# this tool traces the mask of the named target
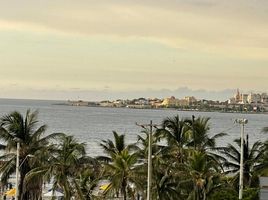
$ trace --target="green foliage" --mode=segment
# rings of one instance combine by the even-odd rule
[[[21,143],[20,156],[21,172],[20,191],[21,199],[28,199],[35,200],[40,199],[40,191],[43,183],[53,180],[53,189],[61,189],[64,193],[64,199],[68,200],[72,197],[83,200],[110,198],[136,199],[141,196],[145,200],[147,189],[148,145],[150,129],[145,127],[141,132],[146,136],[138,136],[138,141],[128,146],[125,141],[125,136],[113,131],[113,139],[102,140],[100,144],[104,151],[104,155],[100,156],[95,159],[87,156],[85,150],[85,144],[79,142],[72,136],[68,136],[62,133],[54,133],[43,137],[47,125],[38,126],[37,112],[27,111],[25,116],[16,111],[2,117],[0,121],[0,138],[2,142],[0,149],[6,150],[0,158],[1,183],[5,183],[15,170],[16,156],[15,152],[17,140]],[[162,127],[154,130],[152,137],[152,199],[159,200],[238,200],[238,180],[240,156],[240,139],[235,140],[234,144],[229,144],[225,147],[216,147],[216,140],[226,135],[225,133],[211,134],[210,129],[209,118],[200,117],[189,119],[182,119],[177,116],[165,118],[162,123]],[[268,141],[265,142],[257,142],[250,146],[245,141],[244,152],[244,184],[246,188],[243,195],[243,200],[257,200],[259,191],[258,176],[268,174]],[[105,181],[109,184],[99,196],[97,192],[101,181]],[[33,158],[26,159],[28,155],[34,155]],[[226,172],[232,174],[232,176],[226,176]],[[267,131],[266,127],[263,131]]]
[[[238,200],[238,194],[234,189],[228,188],[221,188],[221,189],[214,192],[209,199],[210,200]]]
[[[257,188],[246,188],[245,190],[244,188],[243,195],[243,200],[259,200],[259,189]]]
[[[267,164],[263,161],[265,154],[266,150],[264,145],[261,141],[257,141],[251,146],[250,147],[248,140],[248,136],[247,139],[244,143],[244,153],[243,157],[244,163],[244,185],[247,187],[256,187],[258,186],[257,175],[261,172],[267,169]],[[229,144],[225,147],[221,148],[220,151],[226,158],[226,160],[224,160],[223,165],[225,168],[226,173],[233,174],[233,185],[234,187],[238,187],[238,181],[240,166],[240,142],[241,142],[240,138],[234,140],[235,145]]]
[[[19,156],[20,169],[19,167],[20,174],[19,189],[19,199],[32,199],[40,197],[40,189],[42,186],[42,179],[36,177],[31,183],[25,184],[24,179],[26,175],[30,170],[40,166],[42,162],[48,158],[47,156],[50,148],[49,142],[53,139],[55,139],[62,134],[55,133],[50,135],[44,136],[46,125],[38,126],[38,119],[37,121],[38,111],[32,112],[28,109],[24,117],[20,112],[15,111],[3,116],[0,120],[0,140],[4,143],[5,153],[4,155],[0,157],[1,161],[0,171],[1,175],[1,182],[5,184],[10,175],[15,173],[17,143],[21,144],[20,145]],[[32,158],[27,157],[32,154]]]

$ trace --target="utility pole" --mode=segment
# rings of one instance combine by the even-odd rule
[[[148,141],[148,178],[147,183],[148,181],[147,192],[147,200],[151,200],[151,193],[152,177],[152,125],[153,127],[152,123],[152,119],[150,122],[150,129]]]
[[[244,155],[244,128],[246,123],[247,125],[248,121],[247,119],[236,119],[235,122],[240,124],[241,126],[241,145],[240,150],[241,148],[240,157],[240,168],[239,185],[239,200],[242,200],[243,196],[243,179],[244,167],[244,163],[243,159]]]
[[[147,128],[145,127],[149,127],[148,144],[148,162],[147,179],[147,200],[152,200],[151,187],[152,189],[152,141],[153,127],[154,127],[158,126],[154,124],[153,123],[151,119],[150,124],[139,124],[137,123],[135,124],[145,129]]]
[[[15,191],[16,189],[15,193],[16,191],[15,196],[15,200],[18,200],[19,194],[19,185],[18,187],[19,181],[19,158],[20,148],[20,144],[21,143],[17,142],[16,158],[16,180]]]

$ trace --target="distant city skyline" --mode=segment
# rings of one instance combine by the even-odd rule
[[[52,100],[61,100],[65,101],[70,100],[78,101],[76,100],[91,101],[97,101],[110,100],[112,101],[118,99],[126,99],[149,98],[154,99],[152,98],[157,98],[162,99],[173,96],[177,98],[183,98],[187,96],[193,96],[200,100],[202,99],[218,101],[227,101],[236,94],[238,88],[236,89],[230,89],[215,91],[211,91],[202,89],[198,90],[193,90],[187,87],[182,87],[175,90],[164,89],[160,90],[134,91],[136,92],[130,91],[118,92],[106,90],[101,91],[79,90],[67,91],[61,90],[63,91],[41,90],[31,90],[26,92],[20,91],[14,96],[2,97],[0,98],[23,99],[29,99]],[[266,91],[251,91],[253,90],[247,91],[239,90],[241,94],[260,93],[266,93]]]
[[[0,2],[0,98],[57,99],[79,99],[93,100],[144,97],[166,97],[172,95],[179,97],[189,95],[217,100],[227,100],[237,88],[246,92],[267,92],[268,80],[268,0],[244,0],[228,1],[206,0],[162,0],[156,1],[106,0],[101,1],[91,0],[86,1],[78,0],[39,1],[33,0],[26,1],[12,0]]]

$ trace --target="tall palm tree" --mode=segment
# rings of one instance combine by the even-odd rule
[[[248,136],[247,135],[247,139],[244,143],[244,153],[243,157],[244,163],[244,185],[247,186],[252,186],[253,183],[254,185],[254,178],[256,178],[257,173],[264,169],[268,165],[265,165],[262,161],[265,151],[264,145],[261,141],[256,141],[250,148],[248,140]],[[229,174],[234,174],[234,185],[238,186],[238,181],[240,165],[240,149],[241,139],[240,138],[234,140],[235,145],[230,144],[226,147],[220,149],[220,151],[226,158],[226,159],[223,163],[223,165],[226,169],[226,173]]]
[[[160,129],[156,130],[158,131],[152,133],[152,153],[153,157],[152,162],[152,199],[162,200],[179,199],[179,193],[177,190],[177,184],[174,171],[170,170],[174,168],[172,163],[174,162],[173,155],[170,151],[172,146],[168,146],[160,145],[158,142],[160,138],[162,133],[160,133]],[[143,163],[136,167],[136,173],[138,173],[139,177],[146,181],[147,176],[148,162],[147,163],[148,153],[148,147],[150,130],[146,128],[141,132],[146,136],[138,135],[138,139],[137,146],[139,146],[137,153],[139,160]],[[146,191],[146,186],[145,184],[143,190]]]
[[[189,149],[193,149],[210,153],[210,156],[216,159],[223,159],[218,155],[212,152],[217,149],[216,144],[216,139],[217,139],[226,135],[225,133],[220,133],[216,134],[211,137],[209,133],[210,128],[209,123],[210,118],[203,117],[199,117],[195,120],[194,116],[190,119],[184,119],[180,120],[178,115],[172,118],[168,118],[164,119],[162,124],[162,128],[157,131],[158,136],[166,138],[169,147],[171,147],[169,151],[174,153],[172,154],[179,159],[178,160],[183,163],[185,159],[186,160],[189,153]]]
[[[100,143],[100,145],[104,151],[104,153],[107,155],[103,156],[98,156],[97,159],[101,161],[110,162],[112,162],[113,158],[115,158],[117,154],[122,152],[123,150],[127,149],[132,150],[136,149],[136,145],[134,144],[125,145],[125,135],[123,134],[119,134],[115,131],[113,131],[114,141],[114,142],[111,140],[110,139],[104,140]]]
[[[217,176],[209,176],[209,173],[215,172],[216,175],[221,166],[217,159],[222,158],[216,154],[214,154],[212,150],[216,149],[216,139],[225,135],[224,133],[217,134],[211,137],[209,135],[209,118],[203,118],[199,117],[195,120],[194,115],[192,119],[180,119],[178,115],[172,118],[164,118],[161,129],[157,130],[156,135],[160,138],[165,138],[168,145],[159,152],[160,157],[156,156],[154,158],[153,164],[156,165],[155,169],[161,168],[164,173],[160,173],[155,170],[154,177],[160,178],[155,183],[155,187],[158,187],[159,192],[156,191],[155,194],[159,193],[161,195],[160,199],[185,199],[187,195],[186,194],[190,192],[189,189],[192,182],[196,186],[191,188],[197,193],[190,194],[196,196],[196,198],[205,198],[213,188],[217,186],[216,181]],[[204,164],[203,167],[208,164],[207,172],[201,171],[199,174],[206,184],[203,185],[201,189],[197,187],[198,185],[194,179],[192,172],[187,173],[190,168],[194,166],[194,161],[197,161],[199,157]],[[193,168],[192,170],[200,171],[202,169],[197,169]],[[159,162],[155,163],[158,157]],[[164,170],[169,169],[168,172]],[[158,183],[162,183],[159,186]]]
[[[268,176],[268,138],[264,143],[263,149],[264,147],[264,152],[263,156],[262,161],[261,160],[262,166],[260,172],[261,175],[264,176]],[[268,133],[268,127],[264,127],[262,130],[262,132],[267,133]]]
[[[162,128],[158,129],[156,133],[157,136],[166,138],[167,141],[170,146],[174,145],[181,146],[181,147],[184,145],[188,138],[186,136],[186,131],[189,129],[187,125],[186,127],[185,121],[184,119],[180,119],[178,115],[177,115],[173,117],[168,117],[163,120],[162,123]]]
[[[77,177],[74,181],[74,187],[76,192],[73,196],[77,199],[81,199],[88,200],[94,199],[94,195],[93,193],[98,183],[100,176],[101,175],[99,170],[96,170],[96,163],[92,166],[88,166],[88,168],[80,171],[82,172],[76,175]]]
[[[79,196],[79,199],[83,199],[86,197],[78,195],[83,194],[80,190],[78,192],[76,189],[78,184],[77,179],[81,174],[84,170],[88,169],[90,163],[92,163],[92,158],[86,156],[85,147],[85,143],[80,143],[72,136],[68,136],[64,135],[58,139],[58,143],[47,163],[43,164],[43,166],[35,168],[28,173],[26,179],[29,183],[34,177],[42,176],[47,181],[53,180],[53,191],[59,188],[64,191],[64,199],[69,200],[74,194]]]
[[[162,200],[175,200],[186,199],[181,194],[181,188],[178,187],[178,184],[181,179],[178,167],[174,161],[174,159],[169,159],[171,158],[166,157],[167,153],[166,151],[162,151],[154,155],[152,165],[153,163],[152,172],[153,176],[152,177],[152,195],[153,199]]]
[[[0,173],[2,174],[1,179],[2,182],[6,182],[10,175],[15,172],[16,159],[16,155],[14,152],[16,149],[16,145],[18,141],[20,143],[19,160],[20,165],[19,170],[20,174],[19,189],[19,199],[39,199],[41,194],[42,183],[42,179],[37,179],[26,186],[24,182],[25,175],[32,169],[39,165],[41,161],[46,156],[39,156],[43,153],[47,152],[50,140],[54,139],[60,135],[56,133],[45,136],[43,136],[46,129],[46,125],[38,126],[38,119],[37,121],[38,111],[31,112],[29,109],[24,116],[17,111],[12,112],[0,118],[0,139],[4,144],[6,151],[4,155],[0,157],[2,164],[0,168]],[[29,155],[33,155],[31,159],[27,158]]]
[[[206,117],[198,117],[195,121],[194,118],[193,116],[193,120],[187,120],[187,122],[186,122],[189,128],[188,133],[189,135],[190,133],[190,139],[188,144],[186,145],[189,147],[195,147],[193,148],[201,151],[205,151],[211,149],[213,150],[216,146],[216,139],[217,139],[226,135],[226,133],[220,133],[214,134],[211,138],[209,135],[210,126],[209,122],[210,118]]]
[[[128,149],[124,149],[124,150],[117,154],[114,158],[112,162],[105,165],[105,173],[106,177],[110,180],[110,183],[108,189],[115,192],[116,196],[120,196],[119,195],[120,192],[124,200],[128,199],[127,198],[127,193],[132,193],[132,191],[134,187],[138,188],[141,187],[141,183],[137,180],[139,180],[136,173],[135,172],[135,166],[137,162],[137,155],[134,153],[129,153]]]
[[[193,116],[192,120],[188,120],[185,122],[189,128],[187,132],[188,136],[189,134],[189,139],[187,144],[185,145],[189,148],[188,152],[191,152],[192,150],[197,151],[203,152],[215,162],[218,162],[218,164],[222,161],[224,160],[223,156],[218,153],[218,149],[222,149],[216,145],[216,140],[223,137],[227,135],[226,133],[222,133],[212,134],[208,131],[210,131],[210,126],[209,122],[210,118],[206,117],[198,117],[196,120],[194,116]]]
[[[218,163],[213,160],[204,152],[197,151],[193,151],[191,155],[185,164],[186,180],[188,175],[189,179],[192,183],[193,189],[190,193],[188,199],[191,200],[206,200],[210,192],[220,186],[218,179],[219,179],[220,172]]]
[[[167,143],[166,152],[170,152],[165,155],[168,156],[174,157],[180,162],[184,162],[187,156],[187,150],[185,147],[189,140],[189,126],[187,126],[187,122],[186,124],[187,119],[180,119],[178,115],[177,115],[173,117],[168,117],[163,120],[162,124],[162,128],[158,129],[155,134],[158,139],[159,137],[159,140],[164,139],[165,139]]]
[[[138,135],[137,143],[135,144],[135,148],[132,148],[137,151],[136,152],[140,161],[145,162],[147,162],[148,156],[149,138],[150,130],[147,128],[145,128],[140,132],[146,135]],[[155,133],[157,132],[153,132],[151,137],[152,143],[152,155],[156,156],[156,154],[158,154],[165,148],[166,148],[165,146],[158,143],[160,140],[159,136]],[[134,146],[133,144],[132,146]]]
[[[140,166],[136,166],[138,159],[138,156],[136,152],[137,148],[136,144],[132,144],[126,145],[125,142],[125,135],[121,135],[114,131],[113,130],[114,141],[110,140],[102,140],[101,146],[103,149],[106,155],[97,157],[98,160],[104,161],[104,174],[107,179],[111,182],[109,186],[104,193],[114,194],[117,196],[122,195],[124,199],[127,198],[127,192],[133,193],[134,186],[136,190],[140,188],[142,184],[139,183],[138,171],[136,171],[136,167],[138,168]]]

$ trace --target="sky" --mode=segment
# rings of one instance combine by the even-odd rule
[[[150,0],[143,1],[133,0],[56,0],[52,1],[42,0],[12,0],[6,1],[0,0],[0,98],[59,99],[70,99],[97,100],[123,98],[148,97],[159,97],[191,95],[195,95],[200,98],[226,99],[238,88],[244,92],[267,92],[268,80],[268,0],[262,0]]]

